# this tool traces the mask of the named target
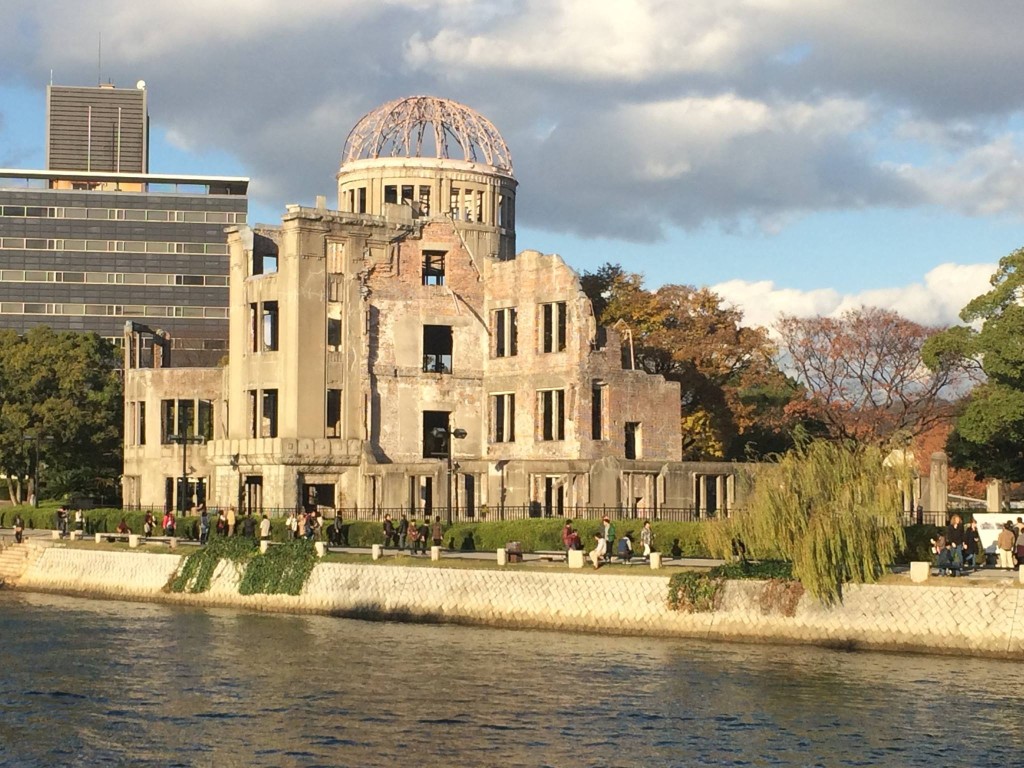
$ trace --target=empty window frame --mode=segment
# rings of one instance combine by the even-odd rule
[[[249,321],[248,325],[249,335],[249,350],[254,353],[259,351],[259,307],[258,303],[249,303]]]
[[[262,391],[261,406],[261,424],[260,437],[269,438],[276,438],[278,435],[278,393],[277,389],[268,389]]]
[[[327,349],[331,352],[337,352],[341,351],[342,337],[342,319],[328,316],[327,321]]]
[[[248,436],[251,438],[257,437],[258,411],[259,402],[257,390],[248,390],[247,395]]]
[[[425,217],[430,215],[431,203],[430,205],[431,193],[431,186],[422,185],[418,187],[419,193],[418,203],[419,207],[418,214]]]
[[[197,435],[211,441],[214,437],[213,428],[213,401],[200,399],[198,402],[198,408]]]
[[[591,414],[592,440],[605,440],[607,436],[606,434],[607,412],[607,387],[604,383],[596,382],[592,385]]]
[[[398,187],[395,185],[384,185],[384,198],[383,200],[385,204],[398,204]]]
[[[333,438],[341,437],[341,397],[342,391],[339,389],[328,389],[326,393],[326,437]]]
[[[446,251],[423,251],[422,270],[422,285],[429,286],[441,286],[445,284]]]
[[[452,187],[450,193],[450,198],[449,213],[452,218],[456,220],[460,218],[461,211],[461,207],[460,203],[461,199],[461,188]]]
[[[422,432],[423,458],[443,458],[447,456],[448,444],[449,412],[435,411],[424,411],[422,419],[423,428]]]
[[[562,388],[555,390],[542,390],[538,392],[538,404],[539,408],[538,421],[540,427],[539,434],[540,440],[546,441],[565,440],[565,392]]]
[[[402,205],[407,205],[411,206],[413,202],[414,192],[414,186],[410,185],[403,185],[401,188],[401,194],[400,201]]]
[[[178,400],[177,407],[177,428],[176,433],[180,436],[195,436],[195,417],[196,409],[194,400],[184,400]]]
[[[146,445],[146,401],[139,401],[138,406],[136,427],[137,441],[138,445]]]
[[[452,327],[448,326],[424,325],[423,330],[423,371],[438,373],[451,373],[453,361],[452,356],[453,350]]]
[[[541,327],[542,331],[541,348],[544,353],[560,352],[566,348],[566,336],[567,306],[565,302],[554,302],[541,305]]]
[[[491,395],[491,443],[506,443],[515,441],[515,393],[500,393]]]
[[[263,351],[277,351],[279,347],[279,310],[277,301],[267,301],[262,303],[262,347]]]
[[[625,444],[625,458],[630,460],[642,457],[642,434],[640,422],[626,422],[624,430]]]
[[[517,311],[515,306],[496,310],[492,314],[493,355],[498,358],[515,356],[517,352]]]
[[[176,401],[172,399],[161,400],[161,413],[160,417],[161,435],[161,444],[171,444],[170,435],[176,434],[175,431],[176,424],[175,423]]]

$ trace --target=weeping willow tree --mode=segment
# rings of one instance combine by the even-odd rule
[[[901,516],[903,492],[910,484],[910,462],[902,451],[887,453],[876,447],[824,441],[808,441],[760,468],[747,507],[708,532],[708,543],[721,557],[731,556],[735,540],[743,541],[749,556],[761,559],[781,559],[791,561],[794,577],[826,605],[841,599],[843,583],[873,583],[906,545]]]

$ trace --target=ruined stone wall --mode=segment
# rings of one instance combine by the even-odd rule
[[[294,613],[317,613],[381,619],[453,622],[500,627],[534,627],[573,631],[673,636],[736,641],[818,644],[844,648],[864,648],[1017,657],[1024,651],[1024,591],[1012,583],[983,588],[947,584],[848,586],[842,604],[829,608],[804,594],[791,617],[764,605],[764,582],[728,582],[721,605],[714,613],[691,614],[675,612],[667,607],[668,576],[616,575],[566,571],[474,570],[376,565],[318,564],[300,596],[242,596],[237,593],[238,570],[222,562],[208,593],[197,595],[170,594],[162,590],[179,565],[179,556],[108,552],[53,547],[46,549],[19,579],[19,589]]]

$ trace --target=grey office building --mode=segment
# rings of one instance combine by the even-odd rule
[[[144,89],[50,87],[48,91],[47,170],[0,169],[0,326],[23,332],[42,323],[59,330],[92,331],[120,342],[127,320],[170,335],[170,362],[172,366],[214,364],[226,353],[228,332],[228,260],[224,227],[246,222],[248,178],[148,174],[148,121]]]

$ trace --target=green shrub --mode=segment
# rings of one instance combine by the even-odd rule
[[[313,569],[317,559],[312,543],[304,540],[296,540],[270,547],[265,554],[252,556],[246,563],[245,571],[239,585],[239,593],[243,595],[262,594],[278,594],[299,595]]]
[[[718,607],[721,597],[721,589],[725,579],[705,573],[693,571],[683,571],[675,574],[670,578],[668,600],[669,606],[672,610],[690,613],[699,612],[711,612]]]
[[[931,561],[933,557],[930,540],[943,530],[935,526],[927,525],[913,525],[905,528],[906,540],[906,547],[896,558],[896,563],[905,564],[915,561]]]
[[[257,552],[253,540],[242,537],[214,537],[207,545],[196,548],[186,556],[177,573],[170,583],[170,591],[177,592],[202,593],[209,590],[212,578],[219,562],[224,559],[241,564],[247,563]]]
[[[766,580],[770,579],[787,580],[792,580],[792,563],[787,561],[771,560],[763,561],[742,561],[727,563],[710,569],[709,574],[713,576],[718,576],[732,580],[750,579],[755,580]]]

